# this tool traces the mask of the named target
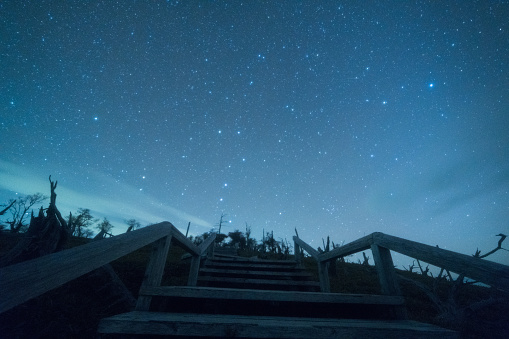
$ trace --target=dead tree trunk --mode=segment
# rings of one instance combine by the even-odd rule
[[[32,214],[29,228],[17,245],[3,257],[0,260],[0,267],[8,266],[14,264],[39,257],[48,254],[61,250],[67,242],[70,236],[70,231],[66,221],[62,217],[56,206],[56,195],[55,190],[57,186],[57,182],[51,181],[51,175],[49,178],[51,190],[50,204],[46,211],[46,215],[44,215],[44,211],[41,206],[37,218]]]
[[[62,216],[56,206],[56,195],[55,190],[57,186],[57,182],[52,182],[49,176],[51,191],[50,204],[46,211],[46,215],[44,215],[44,209],[40,209],[37,217],[32,216],[28,230],[18,244],[2,258],[0,260],[0,267],[12,265],[23,261],[37,258],[41,256],[62,250],[68,241],[71,235],[71,228]],[[108,264],[89,273],[73,282],[77,287],[83,284],[92,288],[94,296],[103,301],[107,310],[116,309],[118,313],[128,311],[133,309],[136,301],[130,292],[126,287],[110,265]]]

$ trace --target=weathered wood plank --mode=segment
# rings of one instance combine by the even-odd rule
[[[161,282],[164,272],[164,270],[170,246],[172,235],[169,235],[157,241],[154,245],[150,260],[148,264],[142,286],[159,286]],[[142,296],[138,298],[136,306],[136,310],[141,311],[148,311],[150,307],[151,300],[152,298],[148,296]]]
[[[0,313],[55,288],[111,262],[142,247],[152,243],[178,230],[170,222],[163,222],[127,233],[48,255],[36,259],[5,267],[0,270]]]
[[[207,267],[222,268],[226,269],[231,268],[233,269],[242,267],[243,269],[266,270],[270,270],[274,271],[278,270],[285,271],[302,271],[303,269],[296,266],[286,265],[271,264],[257,263],[256,264],[252,263],[240,263],[224,262],[206,261],[204,265]]]
[[[295,259],[298,265],[301,266],[302,264],[302,255],[300,247],[298,243],[294,241],[294,253]]]
[[[293,236],[294,243],[295,243],[298,245],[309,254],[314,258],[317,260],[319,260],[319,255],[320,253],[315,249],[296,236]]]
[[[509,293],[509,266],[504,265],[443,249],[381,233],[373,233],[373,238],[375,243],[381,246],[408,256],[448,270],[485,283]]]
[[[328,271],[328,266],[329,266],[328,262],[320,261],[322,262],[318,262],[318,272],[320,284],[320,288],[322,292],[327,293],[331,292],[330,291],[330,283]]]
[[[261,271],[253,269],[246,269],[239,267],[238,269],[234,268],[227,269],[207,268],[202,268],[200,271],[201,273],[223,275],[237,275],[259,277],[270,277],[274,279],[295,278],[312,278],[311,274],[304,271],[288,272],[283,272]]]
[[[337,258],[346,256],[360,252],[365,250],[370,249],[371,245],[373,242],[372,236],[371,234],[361,238],[344,245],[336,248],[328,252],[322,253],[319,256],[319,261],[327,261],[337,259]]]
[[[284,280],[257,279],[247,278],[220,277],[214,277],[202,276],[197,280],[205,282],[231,283],[240,284],[264,285],[271,286],[293,286],[314,287],[318,287],[320,283],[313,281]]]
[[[298,263],[294,260],[271,260],[255,258],[250,258],[234,256],[228,257],[215,257],[208,262],[227,263],[242,264],[247,263],[245,264],[260,265],[267,265],[290,266],[294,266]]]
[[[381,247],[375,244],[372,244],[371,248],[381,287],[382,293],[386,295],[401,295],[401,293],[395,272],[393,261],[389,250],[383,247]]]
[[[213,233],[198,246],[200,253],[202,256],[209,252],[211,246],[213,247],[215,239],[216,239],[216,233]]]
[[[196,256],[196,255],[192,257],[190,270],[189,273],[187,286],[196,286],[199,273],[200,266],[201,260],[201,256]]]
[[[172,233],[173,237],[173,241],[174,241],[184,249],[190,253],[192,255],[201,255],[201,252],[199,248],[191,241],[177,229],[172,225],[175,231],[175,232]]]
[[[458,337],[455,332],[430,325],[407,320],[399,321],[387,321],[344,319],[315,319],[284,317],[256,317],[233,315],[189,314],[146,312],[131,312],[104,319],[100,323],[98,330],[101,333],[145,334],[158,335],[170,335],[196,337],[204,336],[221,337],[274,338],[385,338],[391,337],[432,338],[448,339]]]
[[[140,295],[179,297],[206,299],[235,300],[257,300],[280,301],[293,302],[339,304],[355,304],[386,305],[399,306],[404,305],[405,301],[402,296],[373,295],[363,294],[345,294],[333,293],[311,292],[279,291],[246,289],[235,289],[223,288],[201,287],[177,286],[161,286],[157,287],[142,287],[140,290]]]

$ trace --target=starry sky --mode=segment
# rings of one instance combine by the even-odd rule
[[[0,2],[0,201],[38,192],[49,194],[48,176],[57,181],[57,205],[64,215],[88,207],[94,217],[106,217],[115,225],[114,232],[125,232],[125,219],[136,218],[144,225],[168,220],[184,232],[190,220],[192,234],[201,234],[216,226],[222,213],[228,214],[222,231],[244,230],[247,222],[258,240],[264,232],[274,231],[274,237],[291,240],[296,227],[301,238],[317,248],[328,235],[338,244],[378,231],[471,255],[477,247],[485,252],[495,247],[498,233],[509,233],[509,5],[504,1],[54,1],[19,1]],[[500,251],[490,259],[508,263],[508,254]]]

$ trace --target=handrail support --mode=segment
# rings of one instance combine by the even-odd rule
[[[171,234],[160,239],[154,243],[153,249],[147,269],[142,283],[142,287],[155,287],[160,286],[162,279],[167,258],[171,242],[172,236]],[[149,311],[152,296],[139,296],[137,301],[136,308],[137,311]]]

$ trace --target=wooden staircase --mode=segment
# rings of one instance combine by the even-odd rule
[[[303,291],[319,291],[320,287],[319,283],[313,279],[312,275],[307,272],[294,261],[286,260],[263,260],[255,258],[245,258],[233,256],[217,256],[206,260],[200,270],[198,281],[198,286],[251,289],[270,290]]]
[[[404,338],[456,338],[456,333],[431,325],[407,320],[404,311],[404,298],[399,296],[323,293],[318,291],[320,285],[295,261],[274,261],[217,254],[213,257],[202,261],[198,277],[198,286],[147,286],[140,289],[140,297],[152,299],[149,310],[131,312],[103,319],[98,330],[105,337],[120,335],[159,335],[185,337],[232,337],[255,338],[386,338],[392,336]]]
[[[162,222],[127,233],[51,254],[32,260],[0,268],[0,314],[148,245],[153,248],[136,305],[136,311],[103,319],[98,329],[101,336],[142,337],[155,335],[190,337],[303,338],[386,338],[391,336],[406,338],[457,338],[455,332],[430,325],[407,320],[391,253],[397,252],[486,284],[503,292],[509,292],[509,266],[377,232],[370,234],[327,252],[319,252],[297,236],[293,237],[296,263],[301,263],[304,250],[317,262],[321,292],[289,291],[296,281],[306,281],[299,271],[293,271],[290,278],[281,266],[273,271],[253,267],[255,263],[249,261],[247,270],[243,259],[216,256],[204,261],[214,250],[216,234],[212,234],[198,247],[169,222]],[[371,251],[383,295],[331,294],[328,272],[328,262],[366,250]],[[187,287],[160,286],[167,261],[170,243],[176,243],[189,254],[190,267]],[[234,282],[238,287],[218,287],[232,278],[243,280]],[[273,263],[256,263],[270,267]],[[270,285],[261,280],[272,280]],[[298,265],[287,263],[295,269]],[[258,280],[256,285],[250,280]],[[253,276],[252,271],[260,272]]]

